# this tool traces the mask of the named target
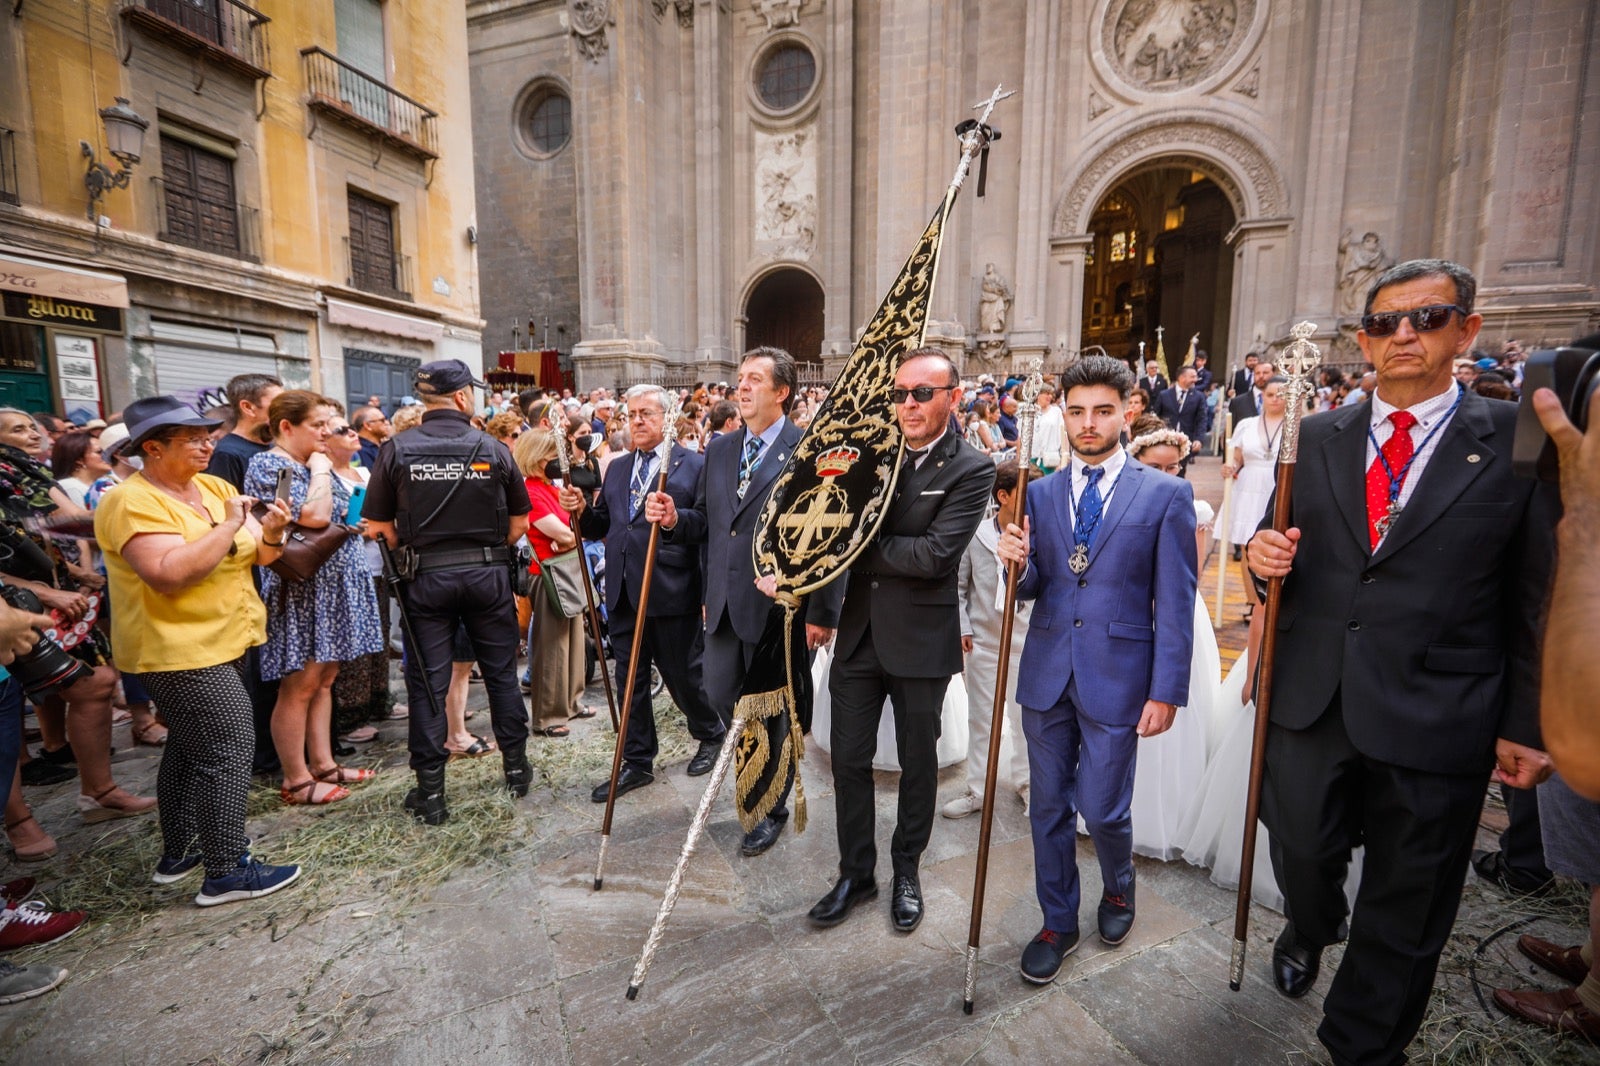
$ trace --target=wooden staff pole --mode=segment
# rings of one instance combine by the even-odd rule
[[[577,515],[569,512],[569,524],[576,540],[585,598],[585,619],[594,648],[614,733],[620,734],[618,710],[613,692],[611,678],[605,666],[604,643],[593,584]],[[558,462],[565,484],[571,485],[571,465],[565,426],[552,429],[556,447]]]
[[[1242,986],[1260,805],[1271,704],[1278,613],[1280,608],[1283,577],[1273,577],[1268,580],[1263,619],[1263,630],[1254,693],[1256,705],[1233,940],[1230,962],[1229,987],[1237,992]],[[1298,448],[1299,423],[1303,415],[1303,398],[1321,358],[1310,338],[1316,324],[1304,321],[1292,329],[1295,340],[1286,349],[1280,362],[1288,377],[1286,413],[1277,466],[1272,529],[1282,534],[1291,526],[1291,499]]]
[[[998,655],[978,847],[976,858],[963,988],[963,1012],[973,1014],[976,985],[976,967],[980,940],[1002,733],[1004,722],[1011,650],[1018,588],[1025,567],[1009,562],[1006,569],[1007,579]],[[1035,401],[1042,382],[1039,360],[1034,360],[1032,371],[1023,387],[1024,401],[1019,414],[1018,480],[1009,511],[999,516],[1003,527],[1009,523],[1022,524],[1025,516],[1025,497],[1029,478],[1034,420],[1038,411]]]

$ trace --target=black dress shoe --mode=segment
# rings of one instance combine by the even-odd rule
[[[645,786],[653,781],[653,774],[638,769],[628,764],[624,764],[618,773],[616,794],[618,798],[630,791]],[[591,794],[591,800],[596,803],[606,803],[610,793],[610,778],[595,786]]]
[[[853,878],[841,877],[830,892],[811,908],[808,914],[810,921],[818,927],[831,927],[843,921],[855,905],[876,898],[878,889],[874,878],[870,876],[863,878]]]
[[[1131,932],[1135,916],[1133,884],[1131,880],[1124,895],[1103,895],[1098,908],[1098,931],[1103,942],[1110,946],[1119,946]]]
[[[787,820],[787,814],[781,817],[769,816],[758,823],[743,839],[741,845],[741,854],[747,857],[757,856],[770,849],[777,841]]]
[[[1274,981],[1279,991],[1291,998],[1301,998],[1314,986],[1320,969],[1321,948],[1309,946],[1300,941],[1292,925],[1287,925],[1275,943],[1272,956]]]
[[[894,888],[891,907],[893,925],[896,930],[903,933],[910,933],[919,925],[924,913],[924,906],[920,891],[920,884],[914,875],[896,875],[894,882]]]
[[[68,766],[54,764],[34,758],[22,767],[21,772],[22,784],[30,786],[46,786],[71,780],[77,776],[76,770]]]
[[[1025,980],[1037,984],[1048,984],[1055,979],[1066,957],[1076,951],[1079,944],[1079,933],[1075,931],[1060,933],[1047,929],[1042,929],[1023,952],[1020,967],[1021,973]]]
[[[720,753],[722,746],[722,740],[716,741],[701,741],[698,750],[689,763],[687,769],[688,776],[700,776],[709,772],[713,767]]]
[[[1544,878],[1512,868],[1505,860],[1503,851],[1473,851],[1472,866],[1480,878],[1510,895],[1540,897],[1547,895],[1556,887],[1554,877],[1547,874]]]

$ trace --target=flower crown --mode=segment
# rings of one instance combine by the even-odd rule
[[[1130,456],[1136,459],[1142,451],[1149,447],[1166,445],[1178,448],[1180,461],[1188,457],[1192,449],[1192,444],[1186,436],[1177,430],[1169,428],[1163,428],[1134,438],[1129,444],[1128,449]]]

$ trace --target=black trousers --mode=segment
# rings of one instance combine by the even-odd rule
[[[1349,742],[1338,695],[1327,711],[1310,728],[1294,731],[1272,724],[1266,754],[1262,817],[1271,834],[1273,867],[1286,898],[1285,912],[1302,940],[1315,945],[1331,945],[1345,936],[1346,902],[1342,885],[1352,847],[1365,844],[1367,851],[1344,956],[1324,1002],[1324,1018],[1317,1034],[1339,1066],[1373,1066],[1400,1063],[1423,1020],[1440,956],[1455,920],[1483,799],[1486,773],[1448,775],[1402,767],[1365,757]]]
[[[703,685],[704,634],[699,611],[646,619],[640,650],[640,660],[624,746],[624,761],[637,769],[651,774],[659,746],[656,724],[649,694],[650,668],[653,662],[678,708],[684,713],[690,735],[700,742],[720,742],[726,733],[726,724],[707,700]],[[610,612],[607,623],[616,669],[616,688],[620,701],[625,691],[636,619],[634,609],[625,596],[616,609]]]
[[[1506,866],[1516,873],[1537,881],[1548,881],[1552,876],[1545,862],[1539,815],[1538,794],[1536,789],[1515,789],[1501,784],[1500,790],[1508,815],[1508,826],[1499,836],[1500,849]]]
[[[726,619],[705,634],[704,687],[710,705],[725,725],[731,722],[733,710],[742,692],[747,671],[755,656],[758,645],[741,640]],[[792,784],[783,791],[770,815],[777,820],[788,816],[787,799],[792,789]],[[804,622],[797,618],[795,625],[798,640],[803,644]],[[795,662],[804,664],[808,660],[803,654]]]
[[[452,671],[453,645],[458,626],[465,626],[487,690],[493,733],[502,752],[511,755],[524,750],[529,733],[528,712],[517,676],[518,628],[507,568],[503,564],[469,569],[444,570],[422,573],[402,587],[403,605],[415,643],[408,642],[405,677],[410,707],[409,730],[410,766],[419,773],[441,769],[449,759],[445,747],[448,728],[443,709]]]
[[[930,839],[936,802],[940,714],[949,677],[905,678],[887,674],[878,660],[869,627],[850,657],[834,659],[830,672],[832,762],[841,877],[860,878],[874,875],[876,862],[874,792],[872,762],[884,700],[891,700],[896,729],[897,753],[901,768],[896,829],[890,845],[893,874],[915,876],[919,861]]]

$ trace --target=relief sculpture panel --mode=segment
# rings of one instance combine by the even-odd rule
[[[755,246],[758,253],[771,258],[807,259],[815,248],[817,223],[817,158],[815,133],[810,127],[774,133],[757,131],[755,136],[756,164],[754,172]]]
[[[1106,57],[1125,81],[1137,88],[1155,93],[1186,89],[1220,71],[1238,51],[1255,15],[1256,0],[1111,0],[1102,28],[1102,41]]]

